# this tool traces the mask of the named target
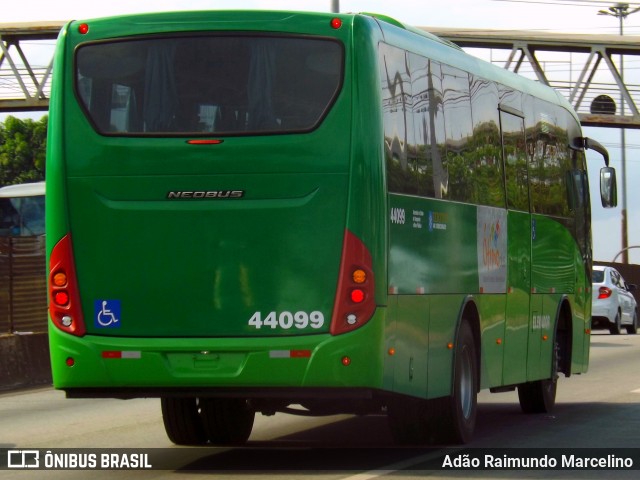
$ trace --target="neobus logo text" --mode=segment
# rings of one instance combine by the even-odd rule
[[[212,191],[169,191],[167,195],[167,199],[231,199],[242,198],[245,193],[243,190],[216,190]]]

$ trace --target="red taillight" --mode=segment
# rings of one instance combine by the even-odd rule
[[[351,299],[354,303],[358,304],[363,302],[366,297],[366,296],[365,292],[361,289],[356,289],[351,291]]]
[[[339,18],[333,18],[330,23],[332,28],[335,29],[340,29],[342,25],[342,20]]]
[[[612,291],[610,288],[606,287],[601,287],[600,286],[599,291],[598,299],[604,299],[608,298],[612,295]]]
[[[83,35],[87,34],[89,30],[89,28],[88,24],[84,23],[83,23],[78,26],[78,32]]]
[[[217,145],[221,144],[225,141],[221,139],[191,139],[186,141],[187,144],[194,145]]]
[[[49,311],[51,319],[56,327],[68,333],[78,336],[84,335],[86,331],[81,311],[72,251],[72,245],[70,236],[66,235],[53,248],[49,262]]]
[[[374,280],[371,255],[365,245],[353,234],[347,230],[345,234],[338,284],[331,324],[330,333],[334,335],[346,333],[362,326],[370,319],[376,309],[375,298]]]
[[[67,292],[62,290],[63,291],[58,291],[53,294],[54,304],[58,306],[67,306],[69,302],[69,296]]]

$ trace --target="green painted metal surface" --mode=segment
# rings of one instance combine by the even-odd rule
[[[163,387],[366,387],[431,399],[451,394],[454,343],[459,323],[464,316],[477,330],[482,389],[550,377],[553,327],[561,301],[570,302],[572,314],[573,372],[585,371],[588,362],[589,282],[580,248],[591,248],[586,236],[562,219],[495,207],[387,191],[387,167],[378,44],[384,42],[445,63],[565,106],[552,92],[485,65],[440,42],[360,15],[340,15],[343,25],[333,30],[330,15],[277,12],[201,12],[90,20],[88,34],[78,33],[79,20],[63,28],[57,48],[51,107],[47,165],[47,238],[49,255],[62,237],[71,235],[86,335],[77,338],[49,323],[54,384],[59,388]],[[192,137],[224,140],[219,144],[191,145],[189,135],[122,135],[100,132],[85,114],[92,107],[75,88],[74,53],[79,45],[96,41],[176,32],[189,36],[215,31],[225,34],[316,36],[340,43],[344,55],[339,90],[316,126],[305,131]],[[351,231],[371,253],[377,311],[365,325],[344,335],[330,335],[345,231]],[[496,121],[487,136],[498,142]],[[499,143],[488,149],[494,158],[501,150]],[[505,194],[499,191],[489,203],[495,205]]]

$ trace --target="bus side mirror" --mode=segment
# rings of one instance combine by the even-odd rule
[[[602,206],[605,208],[612,208],[617,206],[617,185],[615,168],[609,167],[603,167],[600,171],[600,189]]]

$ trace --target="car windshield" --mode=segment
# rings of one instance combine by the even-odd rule
[[[602,270],[593,270],[592,273],[592,282],[595,283],[603,283],[604,281],[604,271]]]

